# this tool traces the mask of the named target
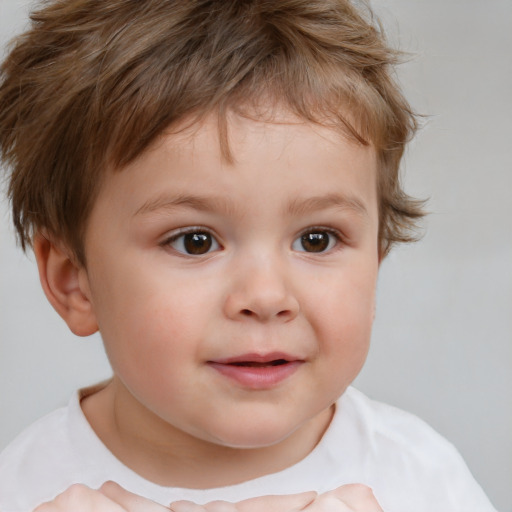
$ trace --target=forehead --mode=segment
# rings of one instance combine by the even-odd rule
[[[281,105],[269,103],[231,111],[224,115],[214,112],[198,120],[192,117],[187,118],[179,123],[168,127],[138,159],[144,159],[153,152],[172,154],[177,157],[181,154],[187,153],[187,157],[217,159],[227,167],[234,166],[239,162],[256,159],[257,155],[250,152],[260,145],[265,145],[267,151],[275,150],[269,157],[279,158],[288,157],[286,149],[291,146],[305,157],[314,157],[320,154],[343,153],[344,159],[351,159],[363,156],[367,159],[376,160],[377,150],[370,144],[363,144],[351,137],[342,126],[334,120],[320,117],[315,123],[299,117]]]
[[[205,195],[228,197],[230,203],[247,201],[255,195],[263,194],[269,198],[280,196],[291,203],[300,199],[314,198],[310,205],[324,196],[331,202],[336,195],[347,196],[354,206],[368,204],[359,210],[372,209],[376,193],[376,153],[372,145],[365,146],[350,140],[336,129],[302,120],[282,110],[258,118],[231,113],[227,118],[225,138],[217,116],[212,114],[197,122],[187,120],[166,130],[143,154],[118,172],[109,173],[99,196],[122,196],[125,203],[133,202],[137,212],[153,210],[171,196],[175,198]],[[228,144],[229,152],[225,151],[223,144]]]

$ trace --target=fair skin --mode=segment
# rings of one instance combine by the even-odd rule
[[[369,488],[359,484],[346,485],[319,495],[314,492],[308,492],[292,495],[268,496],[253,498],[234,503],[222,501],[211,502],[204,505],[200,505],[187,501],[172,502],[168,508],[129,492],[113,482],[106,482],[99,490],[93,490],[81,485],[75,485],[52,501],[41,505],[34,512],[99,512],[258,512],[383,512]]]
[[[162,138],[124,170],[107,174],[90,216],[85,239],[86,267],[78,266],[65,248],[38,236],[34,245],[42,283],[49,300],[76,334],[87,335],[99,329],[115,376],[108,387],[82,401],[83,412],[99,437],[118,459],[142,476],[161,485],[195,488],[209,488],[234,484],[287,468],[305,457],[316,446],[332,419],[333,404],[360,371],[367,353],[374,313],[375,289],[379,262],[375,151],[372,147],[356,145],[331,129],[304,123],[283,112],[275,122],[256,121],[232,115],[229,120],[230,145],[235,162],[227,163],[220,150],[215,119]]]

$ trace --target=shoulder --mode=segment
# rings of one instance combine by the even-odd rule
[[[359,473],[358,477],[373,487],[384,508],[392,510],[443,510],[471,512],[485,512],[494,510],[480,487],[474,479],[461,456],[455,447],[425,422],[414,415],[389,405],[372,400],[354,388],[349,388],[337,404],[338,410],[333,423],[334,430],[350,440],[352,458],[358,461]],[[347,448],[344,442],[338,446]]]
[[[70,438],[70,423],[74,422],[75,407],[79,407],[78,396],[74,396],[67,407],[60,408],[45,416],[23,431],[0,455],[0,511],[5,512],[15,512],[25,510],[30,510],[42,502],[54,498],[62,488],[66,488],[69,480],[73,478],[76,469],[72,462],[74,458],[72,442]]]
[[[453,445],[444,438],[424,421],[413,414],[387,404],[373,400],[354,388],[350,387],[340,401],[341,413],[345,412],[358,422],[358,429],[362,436],[372,440],[375,447],[385,445],[392,446],[395,450],[405,451],[414,456],[423,458],[426,454],[430,457],[435,454],[443,455],[456,454],[457,452]]]
[[[445,439],[424,421],[410,413],[393,406],[372,399],[353,387],[349,387],[337,403],[336,413],[333,421],[332,428],[343,433],[344,437],[353,438],[360,441],[364,446],[365,452],[369,449],[378,453],[389,450],[393,453],[400,453],[403,458],[405,452],[410,456],[422,458],[426,455],[438,454],[443,456],[449,453],[456,453],[455,448]]]

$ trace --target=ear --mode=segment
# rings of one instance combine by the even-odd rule
[[[72,332],[79,336],[87,336],[96,332],[98,327],[91,301],[91,297],[86,270],[83,266],[77,264],[68,252],[45,237],[41,234],[36,234],[33,246],[38,268],[41,285],[47,298],[57,312],[64,320]]]

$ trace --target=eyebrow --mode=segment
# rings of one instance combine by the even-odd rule
[[[183,207],[207,212],[216,211],[221,211],[231,215],[235,210],[235,205],[225,197],[213,196],[179,195],[175,196],[164,195],[145,202],[133,215],[136,216],[154,212],[160,210],[172,211],[178,208]]]
[[[219,211],[223,212],[229,215],[236,213],[237,209],[234,203],[225,197],[214,196],[181,195],[173,196],[164,195],[147,201],[139,208],[135,211],[134,216],[142,215],[161,210],[168,211],[172,211],[182,207],[206,212]],[[368,216],[368,211],[363,202],[359,198],[352,196],[346,196],[338,194],[326,194],[328,195],[315,196],[302,199],[298,198],[291,200],[286,209],[288,214],[294,216],[306,215],[314,212],[333,208],[336,209],[351,211],[359,215]]]
[[[292,215],[304,215],[312,213],[316,211],[329,209],[333,208],[336,209],[352,211],[358,215],[369,216],[368,211],[363,201],[354,196],[346,196],[332,193],[327,195],[317,196],[301,199],[295,199],[291,201],[288,207],[288,212]]]

